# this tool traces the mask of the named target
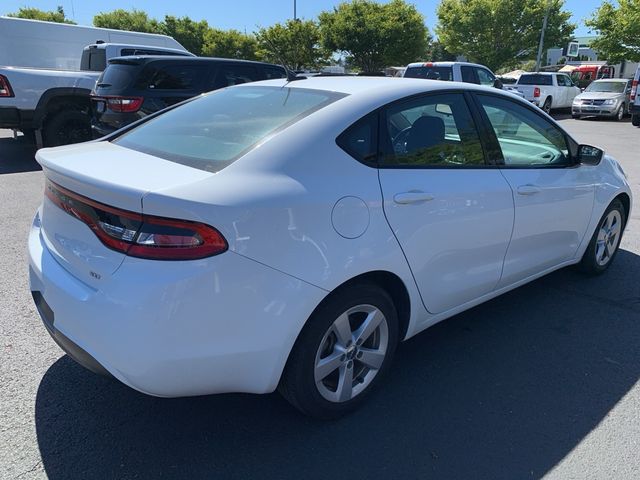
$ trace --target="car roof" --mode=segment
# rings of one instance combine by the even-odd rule
[[[602,78],[594,81],[594,83],[599,82],[625,82],[625,83],[630,81],[633,79],[614,78]]]
[[[425,93],[433,91],[462,90],[498,93],[512,99],[518,97],[498,89],[469,83],[396,77],[334,76],[316,76],[292,81],[284,79],[278,79],[242,84],[237,87],[256,86],[274,86],[328,91],[345,94],[351,97],[364,97],[369,96],[373,99],[382,97],[389,98],[401,98],[415,94]]]
[[[485,68],[489,68],[484,65],[469,62],[447,61],[440,61],[438,62],[414,62],[409,64],[406,68],[415,67],[425,66],[450,67],[455,65],[468,66],[480,67]]]
[[[268,66],[272,67],[285,68],[280,65],[248,60],[213,57],[200,57],[184,55],[133,55],[129,56],[114,57],[108,61],[110,62],[117,63],[121,62],[126,63],[134,63],[141,64],[160,60],[167,61],[176,61],[194,63],[223,63],[246,64]],[[152,49],[155,47],[144,47],[148,49]]]

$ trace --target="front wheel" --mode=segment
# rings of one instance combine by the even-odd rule
[[[626,213],[624,207],[620,201],[616,199],[608,207],[600,221],[592,237],[588,247],[584,254],[580,264],[581,270],[586,273],[595,275],[603,273],[609,266],[612,262],[618,250],[626,220]]]
[[[615,115],[615,119],[618,121],[622,121],[624,119],[625,113],[625,106],[623,103],[619,108]]]
[[[367,398],[382,380],[391,363],[398,340],[398,325],[396,309],[387,292],[375,285],[363,284],[350,287],[335,293],[317,309],[308,321],[295,344],[287,363],[279,387],[280,392],[294,406],[305,414],[322,419],[337,418],[355,409]]]

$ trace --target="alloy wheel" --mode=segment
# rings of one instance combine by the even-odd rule
[[[595,251],[596,263],[600,266],[604,266],[608,264],[616,251],[620,239],[620,235],[622,228],[622,218],[619,210],[612,210],[605,218],[600,227],[597,238]]]

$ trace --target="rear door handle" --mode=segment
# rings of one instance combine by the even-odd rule
[[[395,203],[400,204],[410,204],[430,201],[434,199],[433,195],[428,193],[417,191],[410,191],[396,194],[393,198]]]
[[[526,196],[533,195],[537,194],[541,192],[541,188],[534,185],[526,184],[528,185],[523,185],[518,187],[516,192],[520,195],[524,195]]]

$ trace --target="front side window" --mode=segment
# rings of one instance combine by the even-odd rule
[[[461,66],[461,71],[462,81],[466,83],[475,83],[477,84],[478,82],[474,73],[474,69],[472,67],[468,66]]]
[[[528,108],[508,99],[485,95],[477,95],[480,101],[498,140],[503,156],[505,165],[509,167],[531,167],[566,166],[571,164],[571,158],[566,137],[560,129]]]
[[[333,92],[297,88],[248,86],[239,88],[219,90],[194,100],[151,119],[116,138],[113,142],[123,147],[149,154],[173,162],[212,172],[221,170],[245,154],[269,136],[287,127],[346,95]]]
[[[214,81],[214,87],[215,89],[247,83],[259,80],[258,72],[255,66],[249,65],[221,65]]]
[[[480,84],[486,86],[493,86],[495,82],[495,77],[486,70],[484,69],[479,68],[478,70],[477,68],[477,73],[479,81]]]
[[[287,76],[285,71],[284,68],[276,67],[265,66],[264,69],[265,78],[268,79],[275,79],[286,78]]]
[[[386,109],[380,135],[382,153],[381,166],[434,167],[470,167],[484,165],[484,155],[475,125],[463,95],[454,93],[427,96],[392,105]]]

